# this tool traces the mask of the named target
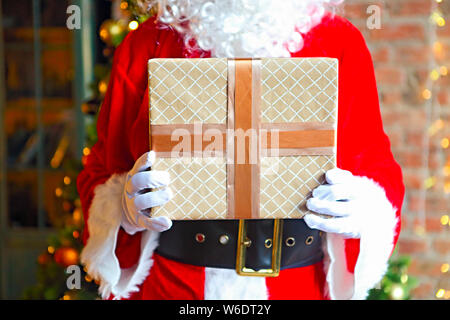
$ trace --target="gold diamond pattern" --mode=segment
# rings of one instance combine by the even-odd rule
[[[151,124],[181,124],[198,122],[207,123],[225,123],[227,114],[227,60],[223,58],[213,58],[209,59],[153,59],[149,60],[150,106]]]
[[[153,167],[156,170],[168,170],[172,180],[170,186],[174,195],[173,199],[163,206],[152,209],[152,217],[163,216],[177,220],[220,219],[225,219],[227,212],[226,183],[226,160],[223,158],[158,158]]]
[[[261,218],[302,218],[305,214],[309,212],[306,206],[306,201],[311,195],[312,190],[325,182],[324,174],[326,171],[335,167],[335,156],[290,156],[288,157],[263,157],[261,160],[261,182],[260,205],[260,212]]]
[[[227,123],[227,59],[153,59],[149,61],[149,69],[150,115],[152,124],[184,124],[197,122],[208,123]],[[337,60],[327,58],[273,59],[262,59],[262,99],[261,112],[262,122],[270,123],[291,122],[324,122],[335,123],[337,118],[337,89],[338,77]],[[158,158],[153,166],[153,170],[167,170],[173,179],[170,186],[175,197],[164,206],[152,209],[152,216],[166,216],[175,220],[218,219],[227,219],[227,193],[226,160],[222,158],[201,158],[183,159]],[[324,182],[324,172],[335,167],[335,155],[328,156],[305,156],[265,157],[261,158],[261,189],[260,198],[261,218],[300,218],[308,212],[305,205],[313,189]]]
[[[337,96],[338,92],[337,83],[337,60],[329,58],[293,58],[289,59],[283,58],[262,59],[262,121],[267,123],[276,122],[306,122],[313,121],[334,123],[337,118]]]

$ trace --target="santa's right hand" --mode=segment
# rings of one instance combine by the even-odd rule
[[[151,208],[164,205],[172,198],[172,192],[168,186],[170,182],[170,176],[168,172],[162,171],[149,170],[155,161],[155,153],[151,151],[141,155],[127,175],[122,200],[123,211],[122,226],[127,233],[132,235],[139,231],[142,231],[147,229],[159,232],[165,231],[171,228],[172,222],[168,217],[159,217],[151,218],[150,215]],[[158,189],[152,192],[151,189]]]

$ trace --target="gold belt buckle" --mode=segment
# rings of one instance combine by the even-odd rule
[[[254,270],[245,266],[246,255],[246,251],[247,247],[251,245],[251,240],[248,239],[246,235],[247,231],[247,222],[241,219],[239,222],[239,227],[237,251],[236,264],[236,271],[239,275],[244,276],[276,277],[279,275],[281,262],[281,248],[282,242],[283,220],[279,219],[274,219],[274,226],[273,233],[272,248],[271,269],[264,269]]]

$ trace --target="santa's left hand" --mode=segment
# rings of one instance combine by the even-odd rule
[[[368,228],[373,227],[373,219],[377,219],[378,208],[383,207],[390,204],[384,192],[380,192],[380,187],[372,180],[365,177],[355,176],[350,172],[336,168],[326,172],[326,180],[328,184],[322,185],[313,190],[313,197],[308,200],[306,205],[309,210],[321,214],[332,216],[332,218],[322,217],[312,214],[307,214],[304,218],[307,225],[311,228],[320,230],[329,233],[334,233],[342,235],[346,238],[360,238],[362,233]]]

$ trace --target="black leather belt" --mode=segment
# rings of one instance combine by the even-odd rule
[[[235,269],[238,239],[239,220],[200,220],[196,221],[174,221],[171,229],[161,233],[159,245],[156,252],[162,256],[180,262],[200,266]],[[322,260],[323,256],[321,245],[321,237],[322,233],[307,226],[303,219],[283,219],[280,269],[294,268],[311,265]],[[245,263],[246,268],[257,270],[262,269],[270,269],[273,258],[273,247],[274,220],[268,219],[260,220],[246,220],[247,225],[246,236],[247,240]]]

